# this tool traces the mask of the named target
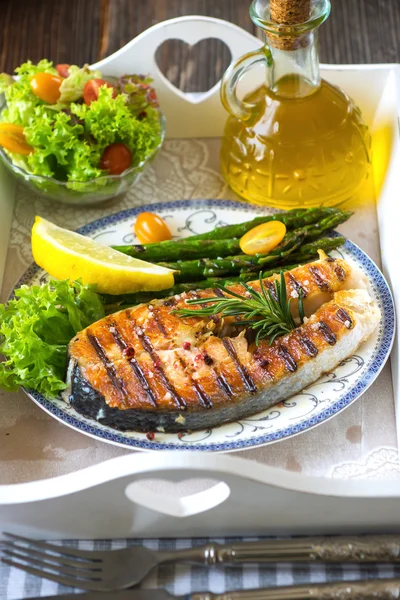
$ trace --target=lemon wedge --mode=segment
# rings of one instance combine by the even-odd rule
[[[156,291],[166,289],[174,285],[174,271],[125,255],[107,246],[100,244],[92,239],[59,227],[40,217],[36,217],[32,232],[32,251],[35,262],[51,276],[57,279],[67,279],[74,280],[81,279],[84,284],[92,284],[96,286],[98,292],[116,295],[141,291]]]

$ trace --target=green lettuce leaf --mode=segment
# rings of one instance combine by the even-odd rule
[[[2,113],[1,120],[25,126],[29,124],[35,117],[35,108],[41,106],[46,111],[46,104],[32,93],[30,83],[32,76],[39,72],[45,72],[57,74],[50,61],[42,60],[36,66],[29,61],[23,64],[15,70],[16,74],[20,78],[11,85],[4,86],[2,90],[5,94],[5,98],[7,103],[7,107]]]
[[[21,385],[30,389],[34,389],[48,397],[53,397],[66,387],[64,381],[67,362],[67,345],[76,333],[104,316],[104,309],[101,297],[90,288],[79,282],[59,281],[52,281],[41,286],[23,286],[16,291],[16,298],[4,305],[0,305],[0,353],[6,357],[0,364],[0,386],[8,390],[15,390]]]
[[[35,118],[25,130],[26,141],[35,148],[35,152],[27,157],[28,170],[35,174],[53,177],[61,181],[74,180],[77,176],[75,165],[79,164],[79,181],[85,181],[97,177],[103,173],[98,167],[100,158],[97,150],[84,137],[85,130],[83,124],[71,118],[71,113],[62,111],[58,113],[44,112],[40,108],[35,110]]]
[[[142,75],[125,75],[118,80],[115,88],[121,93],[127,95],[127,103],[132,113],[140,118],[153,119],[159,119],[159,102],[154,88],[150,85],[153,81],[151,77]]]
[[[9,86],[14,84],[14,78],[10,75],[6,73],[1,73],[0,76],[0,93],[4,93],[5,91]]]
[[[86,66],[80,68],[72,64],[69,69],[69,76],[64,79],[60,87],[61,95],[58,102],[59,105],[65,105],[83,98],[83,90],[85,85],[90,79],[101,78],[101,73],[98,71],[92,71]]]
[[[18,67],[15,70],[16,75],[21,79],[26,77],[29,79],[34,75],[39,72],[48,72],[55,75],[59,74],[53,66],[52,62],[46,59],[43,59],[35,65],[29,60]]]

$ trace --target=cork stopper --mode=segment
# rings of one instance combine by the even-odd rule
[[[310,18],[311,0],[270,0],[270,10],[271,20],[278,24],[287,25],[293,25],[306,22]],[[294,36],[276,35],[268,32],[268,37],[271,44],[275,47],[284,50],[294,50],[299,47],[307,46],[307,39]]]

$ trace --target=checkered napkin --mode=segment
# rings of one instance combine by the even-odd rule
[[[391,577],[400,577],[400,566],[380,565],[326,565],[313,564],[304,566],[280,563],[276,565],[257,566],[247,565],[240,567],[206,567],[182,565],[165,565],[154,571],[142,584],[142,588],[165,588],[171,593],[178,596],[193,592],[208,591],[219,593],[226,591],[298,584],[312,582],[323,582]],[[48,596],[81,591],[65,587],[47,580],[43,580],[0,563],[0,600],[18,600],[31,597]],[[141,545],[153,550],[170,550],[187,548],[204,544],[208,542],[227,543],[241,540],[237,538],[221,539],[197,539],[129,540],[97,541],[67,541],[59,543],[63,546],[89,550],[109,550]],[[256,540],[262,538],[242,538],[246,541]]]

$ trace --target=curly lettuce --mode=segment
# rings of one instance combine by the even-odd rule
[[[14,390],[21,386],[36,390],[48,397],[54,397],[66,387],[64,381],[67,362],[67,345],[75,334],[96,321],[104,317],[104,307],[100,296],[89,287],[79,282],[59,281],[52,281],[40,286],[23,286],[14,293],[16,297],[4,305],[0,305],[0,352],[6,358],[0,364],[0,386],[8,390]]]
[[[82,97],[85,84],[92,79],[101,78],[101,74],[98,70],[92,71],[86,66],[80,68],[72,64],[69,68],[69,73],[68,77],[64,79],[60,87],[60,91],[61,95],[58,104],[65,105],[78,100]]]
[[[4,93],[10,85],[13,85],[15,81],[14,78],[10,75],[6,73],[1,73],[0,76],[0,93]]]
[[[140,120],[132,117],[127,97],[122,93],[115,98],[112,97],[113,90],[104,86],[100,88],[98,100],[94,102],[89,106],[82,104],[71,105],[71,111],[84,122],[86,134],[90,135],[102,151],[112,143],[121,142],[127,145],[132,152],[134,165],[143,161],[160,142],[160,129],[159,122],[150,122],[146,120]]]
[[[33,93],[30,84],[32,76],[40,72],[47,72],[53,74],[57,74],[50,61],[42,60],[36,66],[29,61],[23,64],[15,70],[18,80],[13,80],[12,85],[9,79],[3,76],[0,91],[4,92],[7,107],[2,113],[0,120],[24,126],[29,125],[31,121],[35,118],[35,108],[41,107],[43,111],[49,110],[46,104]]]
[[[154,88],[150,85],[152,81],[151,77],[140,75],[125,75],[117,81],[116,87],[119,91],[127,96],[127,102],[132,113],[142,120],[144,118],[149,119],[159,118],[159,102]]]
[[[26,157],[27,169],[34,174],[52,177],[62,181],[74,180],[85,181],[98,177],[104,173],[98,166],[101,154],[99,148],[87,142],[85,138],[85,129],[84,124],[73,120],[69,112],[47,113],[36,109],[36,118],[25,129],[25,136],[28,143],[35,148],[35,152]]]

